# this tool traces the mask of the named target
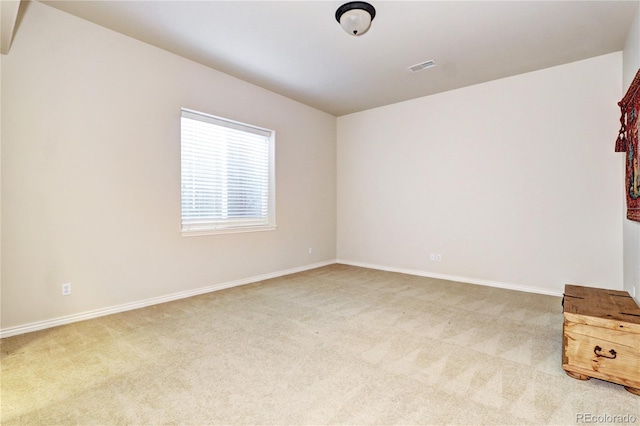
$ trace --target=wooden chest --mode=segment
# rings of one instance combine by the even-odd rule
[[[627,292],[592,288],[566,284],[563,302],[564,313],[562,366],[568,375],[576,379],[587,380],[593,377],[623,385],[630,392],[640,396],[640,309]]]

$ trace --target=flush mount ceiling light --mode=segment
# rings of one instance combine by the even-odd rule
[[[371,22],[374,18],[376,14],[375,8],[371,4],[360,1],[353,1],[344,4],[338,8],[335,15],[336,19],[347,33],[356,36],[366,33],[370,26]]]

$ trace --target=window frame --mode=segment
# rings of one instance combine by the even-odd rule
[[[186,108],[181,108],[180,121],[180,222],[179,230],[183,237],[252,232],[271,231],[277,229],[276,220],[275,193],[276,189],[275,180],[275,138],[276,132],[273,130],[217,116]],[[182,118],[195,120],[214,125],[259,135],[264,137],[268,144],[267,212],[265,224],[258,224],[242,225],[243,222],[255,222],[255,219],[244,220],[238,216],[219,221],[213,221],[208,224],[185,226],[183,212],[183,192],[185,184],[183,180],[183,159],[184,147]]]

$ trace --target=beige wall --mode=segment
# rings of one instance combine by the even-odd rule
[[[93,311],[262,275],[334,261],[336,243],[336,124],[335,117],[33,1],[27,8],[9,54],[2,59],[2,329]],[[184,238],[180,236],[180,156],[179,127],[181,106],[276,130],[277,231]],[[61,297],[61,283],[72,282],[72,296]]]
[[[631,294],[635,294],[635,298],[640,304],[640,223],[627,220],[626,216],[623,212],[624,258],[624,289]],[[636,14],[635,19],[629,32],[625,45],[623,53],[623,94],[625,93],[633,80],[640,66],[640,9]]]
[[[347,263],[369,265],[483,283],[560,294],[565,282],[622,289],[622,231],[621,156],[612,150],[619,121],[617,103],[621,94],[622,59],[620,52],[358,113],[338,118],[338,259]],[[430,253],[442,254],[442,262],[430,262]]]
[[[350,263],[557,294],[567,282],[614,288],[632,282],[640,276],[640,229],[631,222],[622,223],[622,157],[611,149],[619,118],[616,103],[622,95],[622,54],[613,54],[346,116],[336,118],[244,82],[31,1],[8,54],[0,59],[2,116],[0,150],[2,330],[44,324],[147,301],[333,261],[336,257]],[[179,236],[179,114],[182,106],[269,128],[277,131],[277,231],[185,238]],[[624,50],[625,82],[631,67],[638,69],[638,40],[630,35],[632,47]],[[72,282],[72,296],[60,296],[61,283]],[[430,262],[429,253],[441,253],[442,262]]]
[[[2,130],[1,118],[0,121],[0,272],[2,271],[2,243],[1,245],[2,237],[2,198],[2,144],[1,140]],[[0,274],[0,308],[2,303],[2,294],[1,290],[2,286],[2,277],[1,272]],[[1,102],[2,96],[2,86],[0,83],[0,119],[2,116]],[[2,58],[4,55],[0,54],[0,82],[2,78]],[[2,19],[1,7],[0,8],[0,23]],[[0,30],[0,36],[2,36],[1,29]],[[1,329],[1,322],[0,327]]]

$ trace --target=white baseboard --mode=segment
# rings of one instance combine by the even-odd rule
[[[91,319],[159,304],[207,293],[257,282],[318,268],[336,263],[366,268],[446,280],[526,292],[557,296],[562,296],[562,292],[538,288],[451,275],[435,273],[425,271],[393,267],[368,263],[338,259],[275,272],[234,281],[222,283],[187,291],[95,310],[66,316],[4,329],[0,329],[0,338],[3,338]]]
[[[318,268],[336,263],[335,260],[327,261],[266,274],[229,282],[222,283],[187,291],[167,295],[100,309],[70,315],[8,328],[0,330],[0,338],[3,338],[26,333],[50,328],[127,311],[186,298],[207,293],[279,277]]]
[[[512,284],[492,281],[458,276],[435,273],[425,271],[400,268],[361,262],[338,259],[337,263],[342,264],[380,270],[418,276],[447,280],[486,286],[539,294],[563,297],[563,292]]]

